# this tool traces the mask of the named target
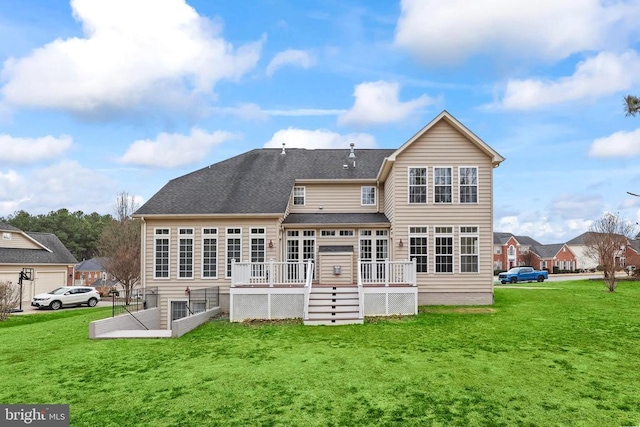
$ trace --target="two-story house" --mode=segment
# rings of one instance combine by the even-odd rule
[[[256,149],[171,180],[134,214],[142,220],[142,284],[146,287],[158,287],[163,326],[195,310],[187,306],[191,290],[219,285],[222,306],[230,311],[231,319],[303,317],[306,323],[334,324],[362,320],[363,316],[416,312],[419,304],[491,304],[493,300],[493,169],[505,159],[445,110],[398,149],[359,149],[353,146],[343,149]]]

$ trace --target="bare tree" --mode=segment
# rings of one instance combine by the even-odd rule
[[[633,232],[634,226],[629,222],[612,213],[607,213],[593,223],[585,237],[585,254],[597,261],[603,270],[605,285],[609,292],[614,292],[617,286],[616,272],[621,266],[620,262],[627,244]]]
[[[3,321],[9,318],[10,314],[19,306],[21,296],[18,287],[9,282],[2,281],[0,284],[0,321]]]
[[[133,197],[123,191],[118,195],[115,207],[115,219],[106,225],[101,236],[99,248],[101,255],[104,259],[103,266],[106,272],[123,286],[125,294],[125,303],[129,304],[133,288],[138,284],[140,279],[141,229],[140,220],[130,218],[137,207]]]
[[[627,95],[624,99],[624,108],[626,116],[634,116],[640,112],[640,98],[636,96],[631,95]]]
[[[532,251],[529,249],[525,249],[527,250],[522,251],[519,256],[520,260],[520,264],[526,266],[534,266],[538,258],[536,254]]]

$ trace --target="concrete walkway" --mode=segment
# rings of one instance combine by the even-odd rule
[[[117,330],[101,334],[96,336],[95,339],[107,339],[130,338],[172,338],[172,330]]]

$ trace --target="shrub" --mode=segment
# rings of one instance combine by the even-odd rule
[[[3,321],[7,319],[13,311],[15,309],[19,306],[20,301],[20,297],[19,288],[9,282],[0,282],[0,321]]]

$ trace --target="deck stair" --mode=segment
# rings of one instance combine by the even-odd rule
[[[333,325],[360,324],[364,323],[363,319],[360,315],[360,303],[359,294],[357,285],[343,286],[345,285],[314,285],[309,296],[307,316],[304,320],[304,325]]]

